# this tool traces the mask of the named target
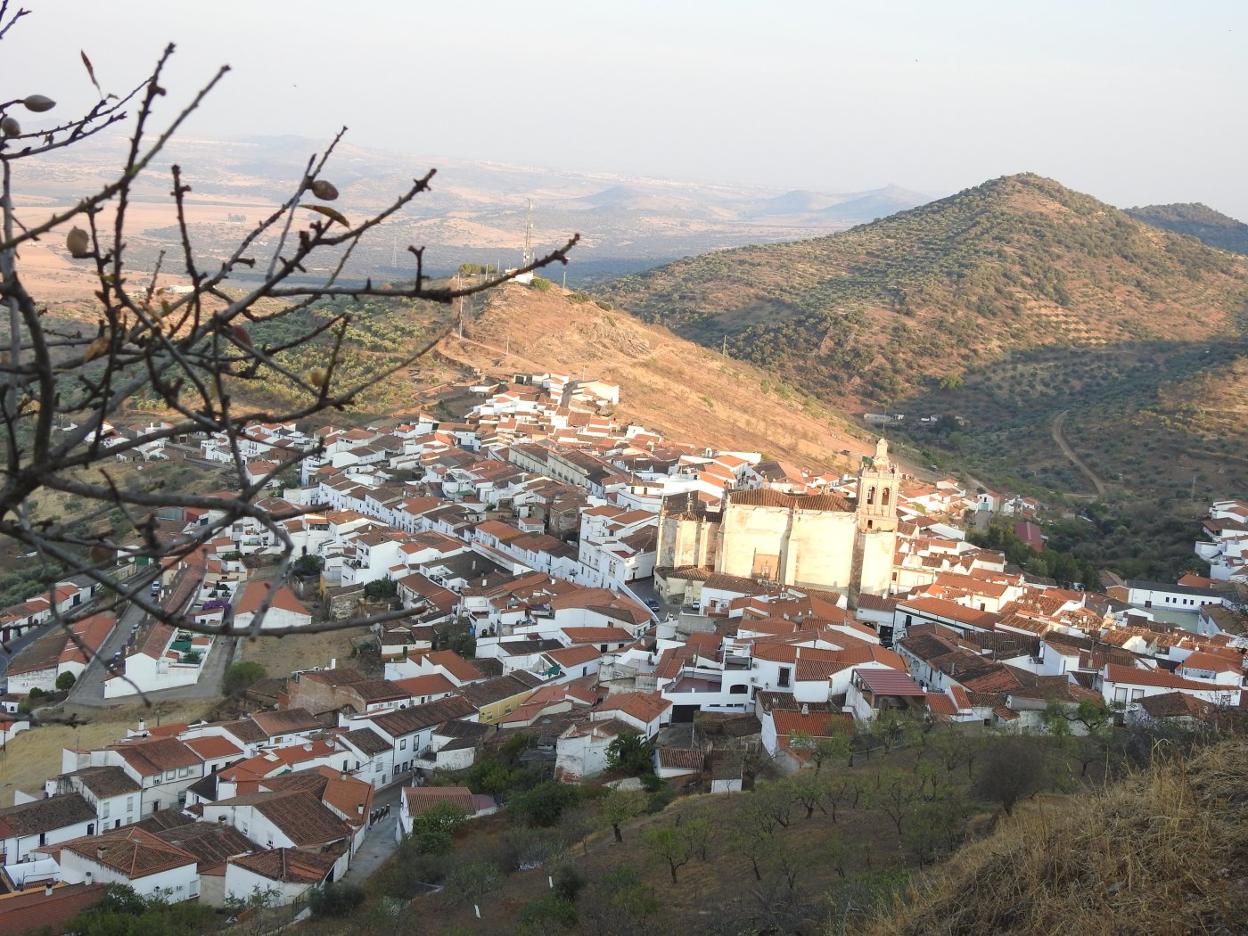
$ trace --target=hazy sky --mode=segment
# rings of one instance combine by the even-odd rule
[[[1248,2],[1176,2],[829,2],[489,2],[222,0],[24,0],[34,11],[4,42],[0,71],[6,95],[37,90],[69,103],[91,97],[78,52],[86,48],[106,89],[122,89],[172,39],[180,48],[167,83],[173,100],[184,100],[218,63],[235,69],[189,130],[196,137],[279,132],[321,137],[347,122],[354,142],[410,152],[661,177],[841,191],[895,184],[941,195],[1005,173],[1034,170],[1117,204],[1199,200],[1248,220],[1243,161],[1248,144],[1243,92],[1248,88]]]

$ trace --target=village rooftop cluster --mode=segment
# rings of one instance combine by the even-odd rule
[[[424,782],[469,767],[486,752],[523,734],[531,761],[568,784],[603,773],[612,741],[631,733],[647,742],[657,775],[717,794],[743,788],[747,752],[760,751],[786,771],[803,769],[818,739],[852,734],[896,713],[1016,731],[1044,731],[1050,714],[1095,701],[1127,721],[1199,720],[1243,704],[1245,638],[1237,630],[1227,583],[1243,577],[1248,503],[1215,504],[1197,552],[1212,562],[1216,579],[1112,583],[1105,592],[1071,588],[1008,569],[1004,555],[967,542],[965,519],[983,511],[1009,514],[1021,538],[1042,549],[1034,502],[907,476],[882,440],[855,472],[818,473],[752,452],[683,444],[615,418],[619,387],[552,374],[524,374],[459,388],[477,399],[459,422],[424,415],[388,428],[256,426],[242,444],[251,477],[273,479],[264,506],[304,511],[283,525],[295,547],[297,577],[278,586],[264,628],[305,627],[324,617],[345,619],[379,602],[406,609],[405,617],[373,629],[381,673],[338,660],[253,686],[247,715],[226,721],[136,726],[103,748],[66,749],[42,789],[26,791],[0,812],[1,889],[52,916],[107,882],[127,883],[141,894],[222,906],[263,888],[287,903],[344,874],[380,820],[374,797],[399,786],[398,837],[419,814],[445,801],[482,816],[499,804],[466,788]],[[5,640],[40,634],[8,666],[3,740],[32,727],[18,709],[33,689],[54,692],[63,673],[109,700],[194,687],[235,642],[144,620],[140,613],[86,616],[75,627],[92,653],[124,634],[117,673],[86,686],[93,663],[51,619],[51,600],[63,611],[92,601],[92,589],[70,580],[0,616]],[[164,569],[155,591],[166,608],[198,624],[249,623],[269,591],[276,538],[260,524],[241,519],[225,535]],[[153,446],[143,457],[230,461],[226,440],[206,436]],[[214,518],[190,507],[163,517],[163,534],[174,538]],[[446,647],[452,631],[472,640],[471,658]],[[291,453],[314,449],[318,455],[286,470]]]

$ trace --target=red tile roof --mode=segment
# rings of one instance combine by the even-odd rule
[[[107,831],[97,836],[85,836],[62,843],[59,847],[119,872],[130,880],[197,863],[195,856],[136,826]]]
[[[229,863],[245,869],[268,879],[281,882],[318,884],[324,881],[334,866],[336,859],[334,855],[282,847],[231,858]]]
[[[424,675],[395,680],[394,684],[413,697],[421,697],[453,693],[457,687],[441,673]]]
[[[867,689],[876,695],[889,696],[906,696],[925,697],[925,691],[906,673],[888,669],[855,669],[855,674]]]
[[[247,584],[234,609],[234,614],[253,613],[257,611],[272,588],[272,583],[254,580]],[[308,609],[288,587],[283,585],[275,593],[270,607],[295,613],[309,615]]]
[[[628,692],[610,695],[597,710],[602,712],[619,711],[647,723],[658,718],[671,707],[672,703],[657,694],[638,692]]]
[[[183,743],[204,760],[212,760],[233,757],[241,757],[244,752],[240,748],[224,737],[212,735],[187,740]]]

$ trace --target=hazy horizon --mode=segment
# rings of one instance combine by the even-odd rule
[[[1163,3],[1050,4],[1037,11],[982,3],[946,6],[905,2],[879,10],[797,2],[767,12],[746,3],[690,3],[673,10],[653,1],[621,6],[531,4],[517,20],[514,6],[495,3],[474,4],[473,15],[388,1],[361,5],[348,16],[329,3],[251,5],[225,0],[207,16],[183,5],[134,0],[118,7],[67,0],[34,3],[6,40],[3,70],[16,93],[49,93],[67,110],[89,105],[94,95],[78,56],[86,50],[106,91],[121,91],[137,82],[168,40],[178,43],[160,116],[189,99],[220,63],[234,69],[183,133],[207,138],[290,134],[323,140],[345,122],[359,146],[561,170],[787,190],[860,191],[893,184],[937,198],[1000,175],[1032,170],[1119,206],[1199,200],[1236,217],[1248,218],[1248,194],[1236,159],[1248,138],[1233,95],[1248,76],[1248,63],[1239,48],[1248,32],[1248,8],[1223,2],[1203,5],[1196,14]]]

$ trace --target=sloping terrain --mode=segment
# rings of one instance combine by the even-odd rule
[[[1040,934],[1063,933],[1127,934],[1240,933],[1248,916],[1248,748],[1242,739],[1215,746],[1185,765],[1165,765],[1108,788],[1102,795],[1090,794],[1063,801],[1060,806],[1038,805],[1003,823],[993,835],[967,846],[919,882],[893,912],[870,929],[874,936],[959,936],[986,933]]]
[[[1093,347],[1150,339],[1204,341],[1232,328],[1248,297],[1248,262],[1135,221],[1119,210],[1036,175],[999,178],[947,198],[837,235],[792,243],[735,249],[688,259],[610,284],[603,293],[619,305],[695,340],[717,345],[726,336],[733,354],[766,365],[799,368],[801,382],[813,389],[888,400],[923,387],[932,377],[952,376],[1014,352],[1045,346]]]
[[[811,465],[847,466],[845,452],[866,453],[869,447],[833,411],[747,363],[726,357],[621,312],[605,310],[582,295],[553,288],[542,290],[512,284],[493,293],[465,329],[466,340],[450,337],[439,346],[443,354],[455,362],[495,374],[524,369],[539,369],[605,380],[622,386],[618,415],[655,428],[673,440],[759,451]]]
[[[1246,404],[1243,386],[1222,379],[1220,370],[1247,351],[1248,260],[1137,221],[1117,209],[1036,175],[999,178],[949,198],[826,238],[718,252],[618,280],[603,291],[608,300],[688,337],[769,369],[828,402],[906,413],[914,439],[933,453],[951,452],[985,473],[1038,489],[1094,493],[1085,475],[1052,441],[1051,421],[1068,411],[1064,435],[1080,458],[1118,491],[1153,494],[1192,478],[1193,427],[1205,424],[1203,392],[1212,408],[1233,414]],[[1233,457],[1197,462],[1201,490],[1226,493],[1246,479]],[[1224,418],[1222,445],[1232,454],[1248,442],[1245,425]],[[942,417],[939,432],[913,432],[919,416]],[[1173,407],[1182,398],[1185,418]]]
[[[1126,209],[1126,213],[1137,220],[1153,226],[1193,237],[1208,245],[1236,253],[1248,254],[1248,225],[1200,203],[1180,203],[1174,204],[1145,206]]]

